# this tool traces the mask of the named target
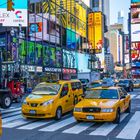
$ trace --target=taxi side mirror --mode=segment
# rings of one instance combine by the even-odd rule
[[[124,95],[119,98],[121,99],[125,99],[127,97]]]

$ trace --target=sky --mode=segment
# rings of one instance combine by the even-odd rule
[[[130,6],[130,0],[110,0],[110,23],[113,24],[117,22],[118,12],[119,11],[123,10],[122,11],[124,12],[124,15],[125,19],[124,17],[125,22],[124,27],[125,25],[125,32],[127,32],[127,24],[128,14]]]

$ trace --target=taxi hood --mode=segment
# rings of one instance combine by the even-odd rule
[[[84,99],[84,100],[80,102],[75,106],[79,108],[88,107],[97,107],[106,108],[110,108],[114,106],[118,101],[117,99],[112,99],[114,100],[110,99]]]
[[[27,98],[26,96],[26,101],[30,103],[30,102],[33,103],[40,103],[51,100],[51,99],[55,99],[57,95],[44,95],[34,94],[30,94]]]

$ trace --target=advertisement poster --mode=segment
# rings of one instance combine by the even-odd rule
[[[0,22],[2,25],[3,26],[15,27],[19,27],[19,24],[23,26],[21,27],[27,27],[28,23],[28,10],[27,12],[28,6],[28,0],[20,1],[22,0],[15,0],[13,1],[14,5],[13,6],[14,10],[13,11],[11,10],[12,11],[7,11],[7,0],[0,0]]]
[[[131,23],[140,23],[140,8],[131,8]]]
[[[58,68],[62,67],[62,52],[61,48],[56,48],[56,67],[60,67]]]
[[[35,46],[34,42],[28,42],[27,56],[27,63],[30,64],[34,64],[35,60]]]
[[[131,0],[131,3],[140,3],[140,0]]]
[[[140,24],[132,24],[131,27],[131,40],[132,42],[136,42],[140,41]]]
[[[36,64],[39,65],[37,66],[42,65],[42,59],[43,61],[42,52],[42,45],[40,44],[36,44]]]
[[[140,60],[140,50],[131,50],[131,55],[132,61]]]
[[[55,67],[56,65],[56,59],[55,52],[55,48],[52,48],[47,46],[43,46],[43,62],[44,66],[49,67]]]
[[[71,52],[66,50],[63,50],[63,67],[68,68],[76,68],[76,53],[72,51]]]

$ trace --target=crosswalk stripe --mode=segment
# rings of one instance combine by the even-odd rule
[[[140,99],[140,95],[139,94],[136,98],[136,99]]]
[[[123,129],[118,135],[117,138],[126,139],[135,139],[135,138],[137,134],[140,129],[140,117],[139,119],[140,115],[140,112],[136,111],[135,113],[124,128]]]
[[[12,109],[4,110],[0,113],[3,113],[1,114],[8,113],[15,111],[21,110],[21,108],[14,108]]]
[[[21,114],[21,111],[16,111],[18,112],[14,112],[6,114],[2,114],[2,118],[9,117],[13,115],[16,115]]]
[[[20,115],[16,115],[18,116],[14,116],[2,119],[2,124],[3,124],[7,123],[11,121],[15,121],[15,120],[23,117]]]
[[[9,107],[11,108],[7,109],[0,108],[0,112],[1,111],[12,109],[16,107]]]
[[[32,122],[32,120],[27,120],[22,118],[20,119],[19,119],[15,121],[10,122],[2,125],[3,128],[12,128],[22,125],[26,124],[30,122]]]
[[[76,134],[78,134],[82,132],[83,131],[84,131],[93,125],[95,124],[93,123],[86,123],[82,122],[84,123],[80,123],[76,125],[71,128],[64,130],[63,133]]]
[[[77,121],[73,118],[75,117],[71,117],[69,118],[64,120],[53,124],[44,128],[43,128],[38,131],[46,131],[53,132],[68,125],[73,123]]]
[[[91,135],[95,135],[106,136],[114,129],[115,129],[116,126],[117,128],[117,124],[108,123],[104,123],[103,125],[98,128],[94,131],[89,134]],[[122,113],[121,118],[120,122],[121,122],[128,116],[128,112],[127,114],[123,114]]]
[[[18,129],[30,130],[43,126],[48,124],[54,121],[45,121],[47,120],[43,121],[45,120],[41,121],[34,122],[30,124],[17,128]]]
[[[137,96],[135,95],[129,95],[131,96],[131,100],[132,99]]]

